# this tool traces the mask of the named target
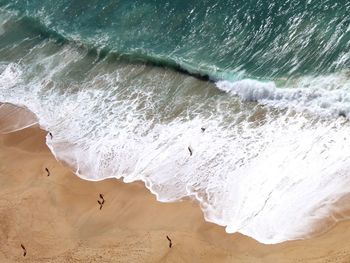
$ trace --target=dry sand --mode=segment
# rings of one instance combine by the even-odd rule
[[[307,240],[287,242],[276,245],[264,245],[240,234],[229,235],[219,226],[205,222],[197,204],[187,201],[166,204],[158,202],[141,183],[125,184],[114,179],[97,182],[82,181],[54,158],[45,144],[45,132],[34,126],[18,131],[0,136],[0,262],[183,262],[337,262],[350,262],[350,221],[342,222],[322,236]],[[97,202],[100,193],[104,194],[106,201],[101,211]],[[169,249],[166,234],[172,239],[173,247]],[[26,247],[27,255],[23,258],[21,244]],[[46,166],[51,171],[49,177],[45,170]]]

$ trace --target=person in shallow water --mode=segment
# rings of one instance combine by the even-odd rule
[[[189,145],[188,149],[190,154],[190,156],[192,156],[192,152],[193,154],[191,147]]]

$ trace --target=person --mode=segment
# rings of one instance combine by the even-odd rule
[[[168,235],[166,237],[169,242],[169,248],[173,247],[172,246],[172,241]]]
[[[191,157],[192,155],[192,150],[189,146],[188,148],[190,155]]]
[[[23,248],[23,256],[25,257],[27,253],[26,249],[22,243],[21,245],[22,250]]]

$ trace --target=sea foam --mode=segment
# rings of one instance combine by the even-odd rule
[[[220,82],[215,85],[235,96],[217,91],[214,86],[168,70],[141,65],[109,64],[103,61],[94,64],[79,77],[70,73],[88,64],[89,57],[68,46],[53,49],[52,43],[48,41],[33,50],[18,63],[1,64],[0,101],[25,106],[36,114],[42,127],[53,134],[53,140],[47,135],[47,144],[58,159],[70,165],[80,177],[89,180],[100,180],[111,177],[122,178],[124,182],[143,181],[159,201],[168,202],[189,198],[197,199],[207,220],[226,227],[227,233],[239,232],[250,236],[263,243],[277,243],[287,240],[303,238],[322,230],[316,227],[320,221],[331,218],[328,227],[341,218],[336,203],[347,194],[350,185],[349,166],[350,147],[348,137],[350,126],[346,119],[337,117],[337,111],[332,97],[339,96],[338,105],[343,111],[347,106],[346,87],[322,89],[316,94],[303,87],[280,89],[272,82],[264,83],[253,80],[245,80],[234,83]],[[320,100],[329,100],[330,107],[321,107]],[[193,150],[193,156],[189,155],[188,146]],[[201,127],[207,128],[203,133]],[[285,108],[280,111],[275,108]]]
[[[244,101],[251,101],[279,108],[292,108],[298,111],[307,111],[322,116],[329,116],[336,117],[338,116],[349,117],[350,109],[350,84],[348,74],[344,73],[342,74],[335,74],[327,76],[317,77],[305,77],[298,79],[292,80],[290,84],[280,88],[276,87],[275,82],[265,82],[249,79],[245,79],[235,82],[223,81],[219,81],[215,84],[218,88],[228,93],[238,96]]]

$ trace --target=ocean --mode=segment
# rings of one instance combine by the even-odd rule
[[[325,231],[340,220],[346,219],[349,206],[345,200],[350,192],[350,123],[350,1],[330,0],[266,0],[140,1],[112,0],[108,1],[54,0],[0,0],[0,102],[14,104],[26,108],[35,113],[42,128],[52,133],[53,137],[47,136],[47,144],[56,158],[69,165],[80,178],[96,181],[111,178],[122,179],[125,183],[142,181],[161,203],[192,199],[198,201],[206,220],[225,227],[228,233],[238,232],[267,244],[306,238]]]

